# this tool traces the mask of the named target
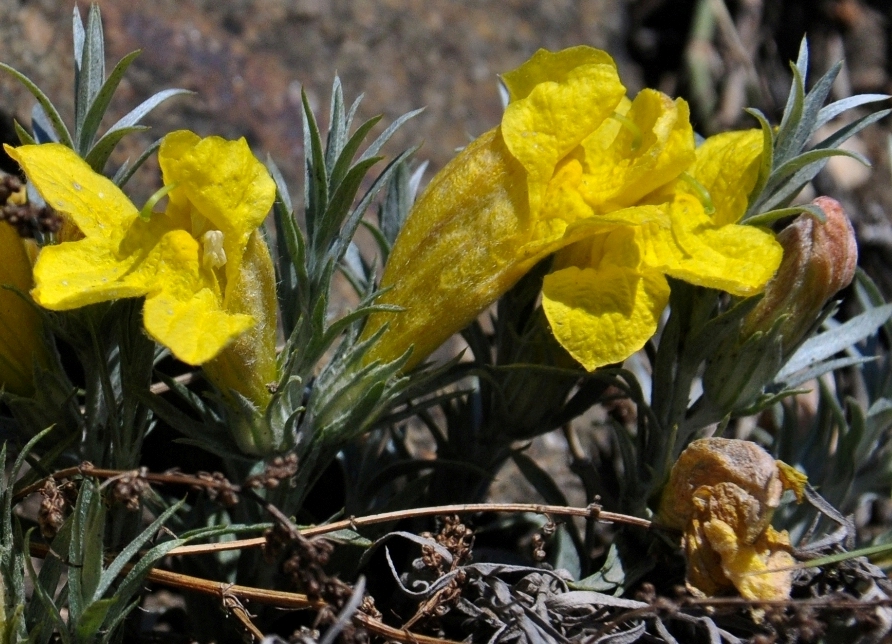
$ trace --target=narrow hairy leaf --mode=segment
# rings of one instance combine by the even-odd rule
[[[52,126],[54,132],[60,142],[69,147],[74,148],[72,138],[68,130],[56,109],[46,95],[28,78],[13,68],[3,63],[0,63],[0,69],[10,74],[23,84],[35,98],[43,109]]]
[[[83,137],[79,136],[88,111],[90,107],[101,88],[105,78],[104,53],[104,38],[100,10],[98,4],[92,4],[88,13],[85,40],[83,44],[75,92],[75,134],[78,138],[78,146],[76,150],[82,157],[86,151],[81,148],[80,142]]]
[[[811,338],[802,345],[784,366],[778,374],[777,379],[781,381],[798,371],[814,363],[828,358],[842,351],[871,334],[892,316],[892,303],[866,311],[831,331],[825,332]]]
[[[78,127],[78,153],[83,157],[89,151],[97,133],[102,119],[119,84],[130,65],[140,53],[139,49],[127,55],[119,61],[94,97],[87,111]]]
[[[125,162],[114,177],[114,181],[119,187],[123,187],[132,177],[135,173],[145,162],[153,154],[159,149],[163,139],[157,139],[144,150],[136,160],[130,166]]]

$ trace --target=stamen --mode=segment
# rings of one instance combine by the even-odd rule
[[[212,269],[218,268],[226,264],[227,259],[223,246],[224,236],[222,232],[218,230],[209,230],[201,236],[203,251],[202,263],[205,268]]]
[[[633,137],[631,144],[631,151],[636,152],[640,147],[642,142],[643,136],[641,129],[630,119],[624,115],[615,112],[610,116],[617,121],[626,129],[632,133]]]
[[[711,216],[715,211],[715,207],[710,195],[704,186],[689,174],[687,172],[683,172],[679,175],[679,179],[683,180],[694,192],[696,196],[703,206],[706,214]]]
[[[148,222],[150,220],[154,207],[158,202],[175,188],[178,186],[177,182],[164,186],[150,197],[146,202],[139,214],[141,220]]]

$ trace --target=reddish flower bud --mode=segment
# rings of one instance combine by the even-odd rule
[[[814,324],[825,304],[839,291],[849,285],[853,278],[857,263],[857,245],[851,222],[840,204],[830,197],[819,197],[812,202],[825,212],[826,221],[822,223],[806,211],[776,237],[784,249],[784,257],[776,274],[766,287],[764,297],[744,321],[743,333],[746,338],[757,331],[768,331],[781,316],[786,316],[779,328],[785,352],[796,345]]]

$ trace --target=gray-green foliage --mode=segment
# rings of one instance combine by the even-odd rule
[[[104,37],[99,6],[93,3],[90,8],[85,26],[76,5],[73,16],[74,51],[74,94],[75,116],[72,130],[68,128],[58,110],[44,92],[26,76],[8,65],[0,63],[0,68],[15,77],[30,91],[37,101],[32,113],[32,135],[17,124],[17,131],[22,144],[59,142],[73,149],[98,173],[102,173],[112,152],[120,141],[128,134],[145,131],[150,128],[139,124],[146,115],[167,99],[177,95],[191,93],[181,89],[168,89],[155,94],[130,111],[99,136],[99,128],[120,82],[139,51],[132,52],[120,60],[106,78]],[[134,161],[123,164],[115,176],[117,185],[124,185],[161,142],[157,141]]]

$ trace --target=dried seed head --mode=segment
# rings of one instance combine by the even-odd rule
[[[116,479],[112,488],[112,498],[117,502],[123,503],[128,510],[134,512],[139,510],[141,496],[151,487],[146,477],[147,473],[147,468],[139,468],[141,469],[125,473]]]
[[[42,497],[38,512],[38,523],[42,536],[48,540],[53,539],[65,521],[65,511],[69,504],[65,494],[52,478],[48,478],[39,492]]]

